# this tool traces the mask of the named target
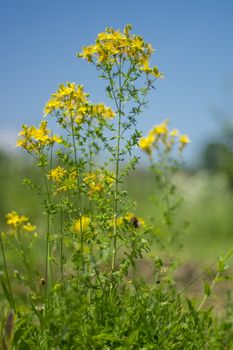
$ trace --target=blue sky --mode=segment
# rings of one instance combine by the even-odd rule
[[[60,83],[70,81],[83,84],[90,93],[93,102],[108,102],[104,95],[103,84],[99,82],[95,68],[75,56],[82,46],[93,43],[97,34],[109,26],[122,29],[127,22],[133,24],[133,32],[141,35],[157,49],[152,63],[158,65],[165,76],[165,80],[157,82],[157,88],[150,96],[149,108],[139,120],[139,127],[146,132],[150,127],[169,117],[173,126],[190,135],[192,142],[186,152],[186,158],[190,162],[197,157],[203,144],[217,132],[217,125],[213,117],[214,107],[229,109],[231,105],[231,88],[233,84],[233,0],[219,0],[147,0],[141,1],[133,0],[103,1],[55,0],[7,0],[0,0],[1,9],[0,18],[1,51],[0,60],[1,73],[0,84],[1,98],[0,119],[1,123],[0,136],[0,144],[4,143],[8,150],[12,150],[18,130],[23,123],[36,124],[40,121],[44,104]]]

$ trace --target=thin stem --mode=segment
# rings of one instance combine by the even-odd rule
[[[183,294],[185,292],[196,282],[203,276],[214,266],[218,263],[218,260],[215,261],[215,262],[210,265],[196,277],[183,289],[179,292],[179,295]]]
[[[78,191],[78,195],[79,209],[78,207],[79,215],[80,228],[81,244],[81,251],[82,267],[83,273],[85,269],[84,259],[83,234],[82,212],[82,198],[81,194],[80,181],[78,165],[77,160],[77,149],[76,145],[75,138],[74,121],[72,117],[71,119],[72,137],[73,146],[74,152],[75,162],[77,173],[77,179]]]
[[[88,140],[89,158],[89,172],[91,175],[93,168],[92,149],[91,136],[91,121],[89,121],[88,124]],[[90,217],[92,223],[93,221],[93,202],[91,197],[89,201]],[[91,262],[93,259],[93,247],[92,242],[89,243],[90,249],[90,259],[89,268],[91,268]]]
[[[47,218],[47,226],[46,243],[46,259],[45,276],[45,280],[46,302],[48,303],[49,296],[50,282],[49,265],[50,267],[50,216],[48,213]]]
[[[220,271],[218,271],[209,288],[210,288],[210,290],[211,292],[220,275]],[[199,312],[205,303],[209,295],[205,293],[205,294],[198,308],[198,310]]]
[[[136,112],[130,112],[132,121],[138,113],[139,115],[140,107],[144,105],[146,101],[146,97],[148,92],[149,91],[151,86],[155,80],[155,79],[152,81],[147,81],[147,87],[146,85],[147,93],[144,93],[142,100],[138,102],[138,105],[135,111]],[[128,125],[125,126],[127,127],[124,127],[121,133],[121,138],[125,132],[128,128]]]
[[[62,286],[62,291],[64,287],[63,285],[64,279],[64,274],[63,257],[63,208],[61,203],[60,212],[60,270]]]
[[[46,302],[48,303],[49,296],[50,282],[50,272],[49,274],[50,266],[50,220],[51,216],[50,213],[47,213],[47,224],[46,243],[46,255],[45,260],[46,258],[45,265],[45,286]],[[42,170],[42,172],[45,186],[49,203],[51,202],[50,190],[47,182],[47,178],[45,173],[45,169],[43,165]]]
[[[118,202],[119,180],[119,172],[120,154],[121,126],[121,119],[122,115],[121,106],[121,89],[122,85],[121,78],[121,61],[120,59],[120,64],[118,69],[119,77],[118,96],[119,102],[117,103],[116,101],[116,106],[118,106],[118,120],[117,137],[116,156],[115,177],[115,185],[114,206],[114,217],[113,238],[113,242],[112,261],[112,272],[114,271],[116,263],[116,258],[117,236],[117,226],[118,206]]]
[[[92,170],[92,161],[93,163],[92,156],[92,150],[91,135],[91,122],[92,121],[88,122],[88,141],[89,157],[89,171],[91,174]]]
[[[2,233],[0,233],[0,241],[2,253],[3,259],[4,268],[6,276],[6,279],[8,287],[11,300],[12,306],[14,310],[15,311],[16,311],[15,302],[13,296],[10,280],[9,276],[8,271],[6,260],[4,248],[2,238]]]

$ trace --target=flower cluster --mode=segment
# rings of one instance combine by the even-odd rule
[[[12,211],[6,215],[6,223],[11,226],[15,229],[21,228],[26,231],[29,232],[35,231],[36,227],[29,222],[29,218],[23,215],[19,215],[16,211]]]
[[[96,171],[95,172],[91,172],[85,175],[83,179],[83,183],[86,185],[87,189],[88,196],[91,197],[95,194],[97,193],[101,193],[104,189],[108,189],[114,182],[114,175],[107,171],[104,172]]]
[[[118,30],[114,30],[113,28],[106,28],[106,31],[98,34],[95,44],[88,46],[83,47],[82,52],[77,55],[81,57],[89,62],[111,66],[118,62],[118,58],[120,57],[124,60],[128,59],[133,64],[137,66],[140,70],[152,75],[160,79],[162,75],[159,71],[157,66],[153,67],[150,67],[150,58],[154,50],[151,45],[145,42],[141,36],[134,35],[130,34],[131,29],[132,29],[131,25],[127,25],[124,29],[123,33]]]
[[[113,118],[115,115],[114,111],[109,107],[105,106],[103,103],[99,103],[99,104],[92,105],[91,110],[91,114],[95,116],[99,116],[104,118],[109,119]]]
[[[57,166],[57,167],[51,170],[48,176],[48,178],[55,182],[56,186],[56,192],[53,193],[55,193],[69,191],[73,191],[77,189],[77,170],[75,169],[71,169],[67,170],[61,166]]]
[[[158,125],[156,125],[151,129],[146,137],[144,137],[140,138],[139,143],[139,147],[150,156],[152,153],[153,148],[159,149],[160,145],[162,144],[165,148],[166,151],[171,151],[172,148],[177,140],[179,141],[179,150],[182,151],[187,144],[191,142],[190,141],[187,135],[180,135],[178,130],[176,129],[171,130],[173,131],[169,131],[168,126],[169,122],[170,121],[166,120],[165,121]]]
[[[37,151],[42,149],[47,146],[50,146],[56,142],[57,143],[61,143],[62,139],[56,135],[52,135],[50,130],[47,127],[47,121],[42,121],[38,129],[34,126],[30,126],[24,125],[22,126],[22,130],[19,134],[20,138],[17,142],[17,147],[22,147],[28,151],[31,152]]]
[[[99,116],[105,118],[112,118],[115,114],[110,107],[106,107],[103,103],[97,104],[93,104],[88,100],[89,94],[84,91],[84,87],[81,85],[77,85],[74,83],[67,82],[66,85],[60,85],[57,91],[51,95],[51,99],[47,103],[44,109],[45,115],[54,114],[60,117],[60,121],[63,122],[66,118],[71,119],[77,124],[83,123],[85,117],[91,116],[89,117]]]

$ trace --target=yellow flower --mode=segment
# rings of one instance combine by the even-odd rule
[[[145,42],[141,36],[133,35],[130,33],[132,26],[127,24],[124,29],[123,33],[118,30],[111,28],[106,28],[106,31],[98,34],[97,38],[94,45],[86,46],[82,48],[82,52],[78,54],[78,57],[85,59],[89,62],[97,63],[95,64],[99,65],[103,65],[112,66],[118,62],[119,62],[119,59],[127,59],[134,63],[139,69],[147,74],[151,74],[157,78],[161,78],[162,74],[158,70],[158,66],[150,67],[149,60],[154,50],[151,45]]]
[[[93,105],[93,109],[92,110],[94,115],[97,114],[95,115],[101,116],[108,119],[109,117],[110,119],[114,117],[115,115],[114,111],[109,107],[106,106],[102,103],[98,103],[100,104]]]
[[[185,146],[191,142],[187,135],[183,134],[185,135],[180,135],[179,142],[180,140],[180,145],[179,150],[182,151],[185,147]]]
[[[68,123],[73,120],[75,123],[80,124],[84,122],[86,117],[94,117],[98,116],[109,119],[114,117],[115,115],[114,111],[109,107],[106,106],[102,103],[97,104],[93,104],[88,100],[89,94],[84,92],[84,87],[81,85],[77,85],[74,83],[67,82],[66,85],[60,85],[57,91],[52,94],[51,98],[46,105],[44,109],[45,115],[50,114],[55,114],[59,118],[59,122]]]
[[[67,170],[59,166],[51,170],[49,175],[47,176],[51,179],[57,182],[60,182],[67,174]]]
[[[23,229],[28,232],[31,232],[35,230],[36,228],[37,227],[33,225],[28,222],[26,225],[23,225]]]
[[[160,124],[155,126],[153,130],[155,134],[160,135],[166,135],[168,133],[168,129],[167,124],[168,126],[168,120],[165,121]]]
[[[29,222],[29,218],[23,215],[19,215],[16,211],[12,211],[6,215],[6,223],[14,228],[20,228],[22,227],[24,231],[31,232],[33,231],[37,228]]]
[[[181,135],[179,139],[180,143],[183,145],[185,145],[191,142],[187,135]]]
[[[63,142],[62,138],[56,135],[55,135],[53,136],[52,137],[52,141],[59,144]]]
[[[170,132],[170,136],[175,137],[179,135],[179,130],[178,129],[174,129]]]
[[[143,61],[141,68],[140,66],[140,70],[141,70],[147,73],[151,73],[152,71],[152,69],[149,65],[149,60],[147,57],[147,59]]]
[[[51,95],[51,98],[47,103],[44,109],[44,112],[45,116],[49,114],[55,113],[61,111],[65,112],[76,111],[88,103],[87,96],[88,98],[89,94],[84,92],[84,87],[81,85],[77,85],[74,83],[67,82],[66,85],[62,84],[61,84],[56,92]]]
[[[21,225],[29,220],[28,217],[21,215],[19,215],[16,211],[12,211],[6,215],[6,223],[9,225],[13,226],[15,228]]]
[[[76,233],[80,233],[81,231],[81,225],[82,227],[82,231],[85,232],[87,230],[90,223],[90,218],[87,216],[83,215],[82,217],[81,215],[81,220],[79,217],[74,223],[74,224],[73,228]]]
[[[164,75],[160,72],[159,71],[157,66],[154,66],[152,69],[152,70],[151,74],[157,78],[159,78],[163,79],[164,77]]]
[[[30,152],[35,151],[47,146],[51,146],[54,142],[61,143],[62,139],[56,135],[51,136],[51,132],[47,127],[47,121],[42,121],[38,129],[34,126],[30,126],[24,125],[22,127],[23,130],[17,135],[21,136],[17,142],[17,147],[22,147],[29,151]]]
[[[140,138],[138,144],[141,149],[147,153],[150,154],[152,150],[152,146],[154,141],[155,141],[155,136],[153,135],[147,135],[149,136]]]
[[[146,137],[142,137],[139,141],[139,147],[141,147],[144,151],[150,155],[151,155],[152,150],[152,146],[154,146],[157,150],[161,149],[166,152],[171,152],[173,148],[176,144],[177,139],[175,138],[179,136],[179,132],[178,129],[173,129],[170,133],[168,127],[169,121],[170,120],[166,120],[160,124],[156,125],[151,129]],[[187,135],[181,135],[179,138],[180,145],[178,150],[182,150],[185,146],[186,144],[190,142],[190,141]]]
[[[59,192],[66,191],[72,191],[77,189],[77,170],[73,169],[69,171],[59,166],[49,171],[51,172],[47,175],[49,179],[53,180],[56,184],[57,185],[55,194]]]
[[[45,116],[46,115],[50,114],[53,110],[58,109],[62,106],[61,102],[60,101],[55,99],[51,99],[50,102],[49,100],[44,109]]]

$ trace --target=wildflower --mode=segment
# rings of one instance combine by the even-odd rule
[[[114,111],[109,107],[106,107],[103,103],[99,103],[99,104],[94,105],[92,109],[94,115],[95,114],[101,116],[105,118],[110,119],[114,117],[115,115]]]
[[[157,78],[161,78],[163,76],[159,71],[157,66],[153,67],[150,67],[150,63],[149,61],[151,56],[154,51],[150,44],[146,43],[141,36],[133,35],[130,32],[132,28],[131,24],[124,27],[123,33],[118,30],[114,30],[113,28],[106,28],[105,32],[99,33],[95,42],[95,44],[88,46],[82,47],[82,52],[78,54],[78,57],[85,59],[89,62],[99,65],[113,66],[120,58],[124,60],[128,59],[135,65],[143,72],[150,74]]]
[[[6,215],[6,223],[9,225],[14,226],[12,227],[16,228],[22,225],[23,223],[28,222],[29,218],[23,215],[19,215],[16,211],[12,211]]]
[[[62,84],[61,84],[56,92],[51,95],[51,98],[47,103],[44,109],[44,112],[45,116],[59,110],[67,112],[68,111],[73,112],[71,111],[76,111],[81,107],[88,103],[87,96],[88,98],[89,94],[84,92],[84,87],[81,85],[76,85],[75,83],[67,82],[66,85]]]
[[[12,211],[6,215],[6,223],[14,228],[21,228],[25,231],[30,232],[35,231],[36,227],[29,222],[29,218],[23,215],[19,215],[16,211]]]
[[[168,120],[165,121],[160,124],[155,126],[153,130],[155,134],[160,135],[166,135],[168,133],[168,129],[167,124],[168,126]]]
[[[181,135],[179,139],[179,140],[182,145],[186,145],[186,144],[190,143],[190,140],[187,135]]]
[[[84,87],[81,85],[77,85],[74,83],[67,82],[66,85],[60,85],[57,91],[51,95],[51,99],[47,103],[44,109],[45,116],[49,114],[54,114],[59,118],[59,122],[65,124],[69,123],[70,121],[74,121],[78,125],[84,122],[86,117],[93,117],[97,116],[109,119],[109,118],[113,118],[115,114],[111,108],[106,106],[102,103],[97,104],[93,104],[88,100],[89,94],[84,91]]]
[[[179,139],[180,143],[180,145],[179,150],[182,151],[185,147],[186,145],[190,143],[190,140],[187,135],[181,135]]]
[[[74,223],[73,228],[76,233],[80,233],[81,231],[81,225],[82,227],[82,231],[85,232],[87,230],[90,223],[90,218],[87,216],[83,215],[83,217],[82,215],[80,219],[79,217]]]
[[[170,132],[170,136],[175,137],[179,135],[179,130],[178,129],[174,129]]]
[[[23,225],[23,229],[28,232],[30,232],[35,231],[36,227],[36,226],[29,223],[29,222],[25,225]]]
[[[62,182],[60,181],[66,176],[67,172],[68,171],[63,168],[59,166],[57,167],[53,169],[51,169],[50,174],[49,173],[48,177],[56,182]]]
[[[70,169],[69,171],[60,166],[55,167],[57,168],[51,169],[51,170],[47,177],[56,183],[57,187],[57,189],[56,187],[57,192],[77,190],[77,170],[75,169]]]
[[[34,126],[30,126],[24,125],[22,127],[22,131],[17,135],[21,136],[17,142],[17,146],[25,148],[27,151],[32,152],[37,150],[41,150],[43,148],[47,146],[50,146],[56,142],[57,143],[61,143],[62,139],[58,136],[56,135],[52,135],[50,130],[47,127],[47,121],[42,121],[38,129]]]
[[[155,141],[155,137],[153,135],[149,136],[140,138],[138,144],[140,148],[144,151],[149,154],[151,154],[153,142]]]
[[[185,146],[186,144],[190,142],[190,141],[187,135],[183,135],[179,136],[179,132],[178,129],[173,129],[173,130],[169,132],[168,126],[169,122],[169,120],[165,120],[160,124],[156,125],[151,129],[146,137],[142,137],[139,141],[139,147],[144,151],[150,156],[151,156],[152,151],[152,147],[158,148],[159,150],[162,146],[164,151],[169,152],[172,150],[178,137],[179,137],[180,147],[179,145],[179,150],[182,150]]]

